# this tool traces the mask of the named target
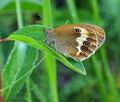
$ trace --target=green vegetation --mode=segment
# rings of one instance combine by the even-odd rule
[[[119,27],[120,21],[119,16],[120,18],[119,10],[120,12],[120,0],[62,0],[64,1],[59,0],[1,0],[0,5],[0,38],[5,38],[7,42],[0,42],[0,66],[2,66],[2,87],[1,91],[5,102],[82,102],[119,102],[120,98],[119,90],[120,86],[120,72],[119,68],[120,64],[119,62],[120,58],[120,52],[119,48],[120,38],[120,31]],[[66,58],[62,55],[46,44],[45,40],[45,34],[44,30],[47,28],[54,28],[58,26],[66,24],[66,23],[70,24],[81,23],[88,23],[97,25],[101,26],[105,29],[106,35],[106,40],[103,46],[90,58],[82,62],[76,61]]]

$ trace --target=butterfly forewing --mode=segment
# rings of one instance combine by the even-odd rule
[[[72,57],[77,51],[77,47],[75,47],[79,45],[78,44],[75,40],[77,39],[75,38],[81,36],[78,34],[74,34],[73,29],[69,29],[72,27],[68,26],[63,26],[65,27],[62,26],[53,30],[53,34],[55,35],[55,49],[61,53],[68,57]]]

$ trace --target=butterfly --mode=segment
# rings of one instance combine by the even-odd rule
[[[56,28],[51,30],[47,30],[47,43],[53,46],[56,50],[62,54],[67,57],[72,58],[75,60],[80,61],[82,61],[88,58],[95,53],[98,48],[100,48],[100,46],[104,43],[105,39],[105,32],[103,28],[93,25],[89,24],[65,24],[67,25],[60,26]]]

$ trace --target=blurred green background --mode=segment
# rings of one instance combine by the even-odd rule
[[[84,61],[83,63],[86,70],[87,74],[86,76],[82,74],[77,73],[69,69],[63,64],[59,61],[57,61],[49,54],[45,52],[41,52],[31,47],[27,47],[26,44],[20,43],[9,42],[0,43],[0,66],[2,66],[2,73],[3,81],[2,79],[3,86],[3,90],[1,90],[3,94],[4,100],[6,102],[120,102],[120,54],[120,0],[0,0],[0,38],[6,38],[11,34],[18,29],[22,29],[23,26],[32,25],[46,25],[54,28],[58,26],[63,25],[67,23],[69,24],[80,23],[87,23],[94,24],[100,26],[104,28],[106,33],[106,40],[103,46],[96,52],[94,56]],[[33,36],[37,37],[38,40],[44,39],[44,28],[38,36],[35,32]],[[45,58],[44,60],[44,56],[48,56]],[[36,63],[38,64],[36,67]],[[33,32],[33,30],[30,31]]]

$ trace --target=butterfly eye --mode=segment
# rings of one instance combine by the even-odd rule
[[[86,52],[87,50],[88,52],[88,48],[85,46],[81,46],[81,50]]]
[[[88,41],[84,41],[83,44],[84,45],[88,47],[90,46],[90,42]]]
[[[74,32],[75,30],[75,33],[80,33],[82,31],[78,28],[75,28]]]

